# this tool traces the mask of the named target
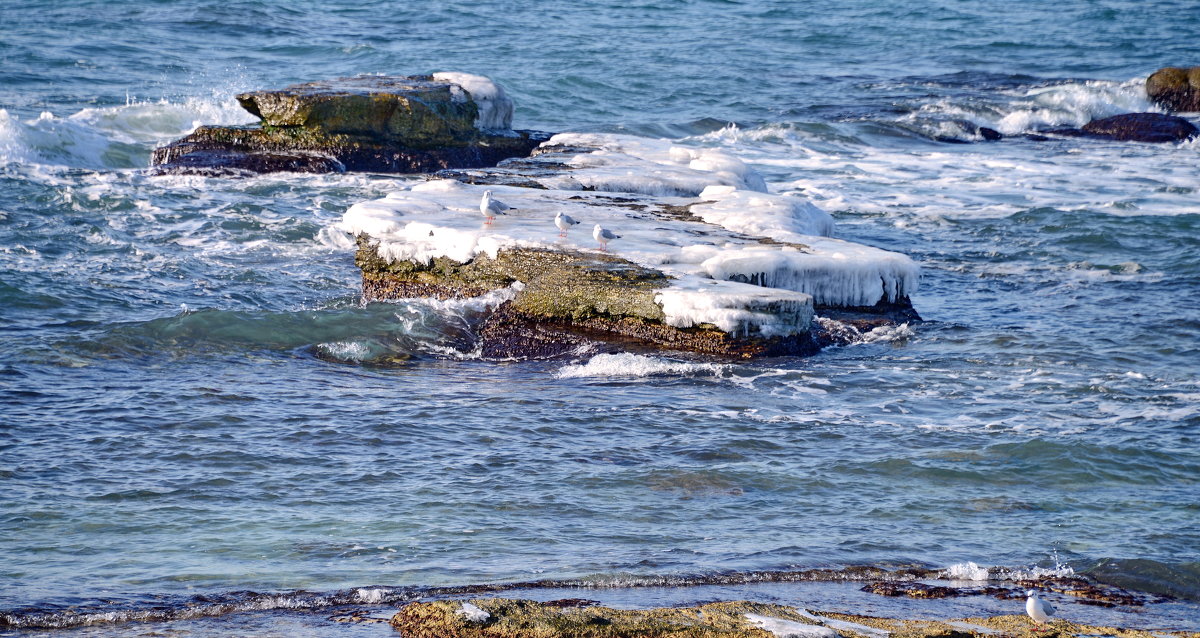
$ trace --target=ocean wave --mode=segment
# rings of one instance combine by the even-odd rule
[[[702,377],[723,378],[731,375],[731,366],[711,363],[696,363],[672,360],[666,358],[628,353],[600,354],[581,364],[569,364],[559,370],[557,376],[562,379],[585,378],[615,379],[620,378],[679,377]]]
[[[0,164],[33,164],[90,169],[121,169],[148,166],[150,152],[154,146],[189,133],[202,124],[245,124],[256,120],[231,98],[220,100],[192,98],[181,102],[140,102],[132,100],[120,106],[86,108],[66,117],[44,112],[32,119],[22,119],[7,110],[0,109]]]

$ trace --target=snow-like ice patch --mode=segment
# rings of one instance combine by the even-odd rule
[[[502,87],[486,77],[460,72],[439,72],[432,75],[435,80],[453,83],[467,92],[478,108],[478,114],[475,124],[476,128],[487,131],[506,131],[511,129],[514,109],[514,103],[506,94]]]
[[[468,602],[462,602],[460,608],[455,612],[469,622],[480,623],[485,622],[491,618],[490,614],[484,610],[473,604]]]
[[[754,614],[746,613],[745,618],[757,627],[771,633],[780,638],[838,638],[839,634],[830,628],[819,625],[805,624],[783,619]]]
[[[566,162],[574,169],[558,184],[549,184],[558,188],[572,188],[671,196],[695,196],[711,185],[721,185],[766,193],[767,187],[761,175],[737,157],[720,150],[683,147],[672,144],[669,140],[645,138],[625,135],[566,133],[553,136],[544,146],[580,146],[596,150],[578,154]]]

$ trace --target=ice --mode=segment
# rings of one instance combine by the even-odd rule
[[[433,78],[440,81],[450,82],[464,89],[475,103],[479,110],[475,124],[476,128],[487,131],[506,131],[511,129],[514,109],[514,103],[506,94],[502,87],[486,77],[460,72],[439,72],[433,74]]]
[[[707,203],[692,206],[691,212],[707,222],[738,232],[766,237],[785,242],[799,241],[799,235],[813,235],[828,236],[833,233],[834,222],[831,215],[801,197],[774,195],[760,192],[741,190],[728,186],[709,186],[699,193],[699,198]]]
[[[484,623],[492,617],[488,612],[469,602],[462,602],[460,609],[455,612],[469,622],[478,623]]]
[[[711,185],[733,186],[739,189],[766,192],[767,186],[761,175],[735,156],[716,149],[699,149],[677,146],[666,140],[620,135],[568,133],[556,135],[547,142],[545,146],[577,146],[597,149],[591,152],[577,154],[566,163],[574,168],[570,173],[570,182],[559,182],[558,188],[573,182],[579,188],[671,196],[695,196]]]
[[[839,634],[830,628],[819,625],[805,624],[778,618],[748,613],[744,617],[757,627],[766,631],[780,638],[838,638]]]
[[[495,258],[500,250],[522,248],[585,251],[599,250],[599,245],[583,232],[560,237],[553,218],[559,211],[580,221],[585,228],[598,223],[622,237],[611,244],[610,253],[670,276],[671,284],[655,292],[669,325],[683,328],[707,323],[729,333],[783,336],[806,331],[815,306],[871,306],[882,300],[898,301],[916,290],[920,270],[908,256],[823,236],[832,232],[832,218],[800,197],[775,195],[727,184],[707,185],[691,196],[677,196],[473,185],[451,180],[432,180],[349,208],[339,228],[350,235],[368,234],[381,257],[389,261],[410,260],[424,265],[441,256],[464,264],[480,254]],[[617,148],[673,163],[709,157],[702,152],[672,146],[666,141],[590,134],[574,140],[602,149]],[[487,225],[477,209],[485,189],[515,208]],[[714,174],[680,165],[679,171],[698,183]],[[711,164],[732,176],[738,167],[724,160]]]

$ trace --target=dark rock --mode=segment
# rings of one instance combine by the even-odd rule
[[[412,77],[361,77],[297,85],[276,91],[260,91],[238,95],[239,102],[250,112],[264,119],[258,126],[202,126],[186,137],[154,150],[150,161],[156,173],[240,174],[285,171],[312,172],[362,171],[392,173],[425,173],[451,168],[475,168],[493,166],[507,158],[526,156],[550,135],[531,131],[486,132],[474,126],[480,108],[458,85],[424,76]]]
[[[1121,141],[1132,141],[1152,143],[1178,142],[1191,138],[1200,132],[1192,123],[1181,117],[1157,113],[1130,113],[1094,120],[1080,128],[1062,128],[1043,131],[1044,134],[1066,137],[1083,137]]]
[[[195,175],[234,177],[273,172],[327,173],[345,171],[344,165],[335,158],[318,153],[294,152],[249,152],[238,150],[217,148],[211,149],[192,147],[187,151],[177,147],[169,151],[176,154],[172,161],[159,163],[154,170],[158,174]]]
[[[1000,140],[1004,137],[999,131],[986,127],[979,127],[978,132],[986,141],[996,141]]]
[[[1186,119],[1175,116],[1156,113],[1130,113],[1092,121],[1082,127],[1082,131],[1089,136],[1106,138],[1121,141],[1133,141],[1161,143],[1183,141],[1195,135],[1200,131]]]
[[[1200,111],[1200,67],[1183,68],[1173,67],[1167,67],[1158,70],[1149,76],[1146,82],[1146,93],[1151,100],[1169,110],[1193,112]]]

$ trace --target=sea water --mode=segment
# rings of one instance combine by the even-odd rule
[[[664,585],[654,593],[581,595],[661,604],[759,595],[744,589],[693,590],[710,575],[864,564],[1007,570],[1089,573],[1140,591],[1177,596],[1169,614],[1113,612],[1112,623],[1200,629],[1200,447],[1200,197],[1196,185],[1200,143],[1153,145],[1068,139],[1034,142],[1021,134],[1124,112],[1156,110],[1143,96],[1143,78],[1160,66],[1192,64],[1200,16],[1188,3],[1067,0],[1047,3],[765,1],[418,3],[354,6],[331,2],[29,2],[0,6],[0,615],[11,625],[61,627],[90,623],[103,635],[141,632],[131,618],[192,635],[228,635],[227,611],[242,634],[282,635],[317,631],[330,607],[396,603],[434,587],[547,580],[596,585]],[[601,351],[553,361],[480,361],[474,332],[495,300],[361,304],[352,248],[336,228],[349,207],[413,185],[421,176],[279,174],[240,179],[149,175],[150,150],[201,125],[253,122],[232,98],[238,92],[361,73],[410,74],[442,71],[484,74],[506,87],[517,128],[640,135],[735,155],[763,175],[771,192],[801,196],[833,215],[835,237],[910,255],[923,269],[914,305],[926,321],[870,333],[813,357],[737,362]],[[878,600],[832,590],[761,594],[822,609],[877,610]],[[990,603],[987,613],[1021,613],[1016,601]],[[1009,136],[984,143],[979,125]]]

